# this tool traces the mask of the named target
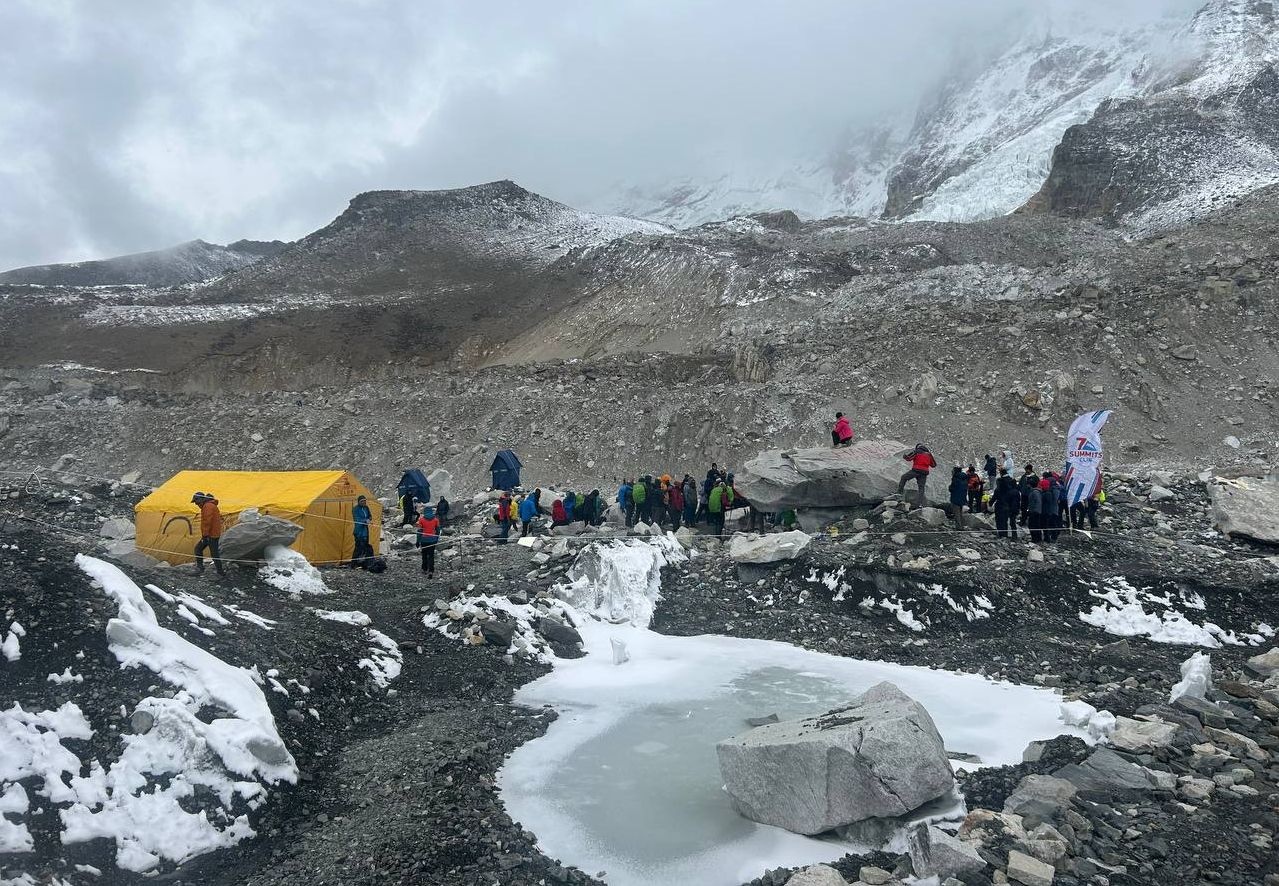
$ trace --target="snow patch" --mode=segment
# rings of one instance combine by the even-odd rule
[[[304,595],[321,595],[331,593],[318,570],[300,553],[279,545],[271,545],[264,551],[265,563],[259,570],[259,577],[269,585],[297,597]]]
[[[1156,642],[1218,648],[1223,645],[1257,645],[1265,640],[1264,623],[1254,626],[1253,633],[1241,635],[1206,620],[1201,624],[1189,619],[1177,606],[1202,610],[1204,601],[1196,595],[1182,593],[1176,602],[1169,595],[1156,593],[1151,587],[1138,588],[1119,575],[1101,583],[1085,582],[1091,596],[1102,601],[1087,612],[1079,612],[1080,620],[1119,637],[1145,636]]]

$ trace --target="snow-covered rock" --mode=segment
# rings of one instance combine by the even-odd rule
[[[762,726],[717,744],[722,779],[736,809],[749,819],[804,834],[817,834],[870,818],[901,816],[951,791],[954,777],[940,736],[926,709],[892,684],[878,683],[849,706],[813,717]]]

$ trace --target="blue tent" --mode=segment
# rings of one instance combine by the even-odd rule
[[[490,468],[492,475],[492,487],[496,489],[511,490],[520,483],[520,470],[523,465],[512,450],[501,450],[497,454]]]
[[[423,502],[430,502],[431,498],[430,483],[424,472],[415,468],[405,471],[398,484],[398,495],[402,496],[408,491],[412,491],[416,501]]]

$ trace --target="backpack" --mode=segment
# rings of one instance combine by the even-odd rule
[[[386,560],[381,557],[374,557],[369,559],[366,567],[368,571],[377,574],[385,572],[387,568]]]

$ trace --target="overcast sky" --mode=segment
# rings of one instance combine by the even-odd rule
[[[360,191],[384,188],[442,188],[506,178],[570,204],[598,204],[616,186],[701,174],[730,165],[761,167],[817,153],[847,127],[913,106],[957,61],[996,51],[1030,28],[1071,29],[1085,21],[1192,8],[1196,0],[822,0],[791,3],[744,0],[558,0],[515,2],[382,2],[378,0],[148,0],[2,0],[0,26],[6,46],[0,57],[0,267],[99,257],[166,246],[186,240],[294,239],[328,222]]]

